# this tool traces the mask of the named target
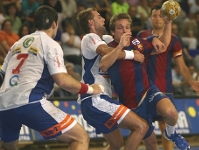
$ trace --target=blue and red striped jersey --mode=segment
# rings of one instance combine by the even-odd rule
[[[149,88],[150,84],[152,84],[152,82],[150,81],[145,69],[145,64],[133,60],[129,60],[121,59],[122,60],[117,60],[108,70],[109,76],[116,92],[119,98],[120,102],[129,108],[136,108],[140,101],[143,96]],[[138,50],[142,53],[146,55],[149,55],[154,49],[150,41],[144,40],[140,38],[133,38],[132,37],[130,46],[123,48],[126,50]],[[114,41],[113,41],[108,44],[108,45],[112,47],[117,47],[118,43]]]
[[[150,55],[150,56],[145,58],[145,63],[147,72],[150,78],[153,82],[159,89],[161,92],[168,93],[173,93],[172,81],[171,66],[172,58],[174,57],[182,56],[182,47],[179,38],[173,34],[172,33],[171,41],[166,51],[163,53],[156,55]],[[137,35],[137,37],[142,38],[147,38],[147,37],[152,35],[151,31],[149,30],[142,30],[144,31],[140,31]]]

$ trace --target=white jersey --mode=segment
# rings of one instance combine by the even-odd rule
[[[82,52],[83,58],[82,66],[83,64],[82,70],[83,68],[82,75],[82,81],[87,84],[92,84],[94,83],[99,84],[104,86],[104,93],[108,95],[110,96],[108,97],[112,97],[112,94],[111,83],[107,72],[105,72],[101,71],[99,67],[100,63],[101,56],[100,55],[96,53],[96,50],[99,45],[106,44],[99,36],[93,33],[89,33],[84,36],[81,42],[81,48]]]
[[[14,108],[25,105],[29,103],[33,103],[38,101],[50,94],[54,86],[54,82],[51,76],[52,74],[67,72],[64,63],[63,56],[63,52],[59,44],[51,38],[44,32],[38,31],[29,35],[25,36],[18,41],[12,47],[5,59],[4,63],[2,67],[2,71],[5,72],[5,76],[4,81],[0,89],[0,110],[5,110]]]

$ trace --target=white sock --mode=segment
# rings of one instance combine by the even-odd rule
[[[168,136],[172,136],[170,135],[175,133],[175,126],[171,126],[167,124],[166,125],[166,131]]]

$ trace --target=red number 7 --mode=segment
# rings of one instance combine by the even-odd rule
[[[19,74],[20,73],[20,69],[24,62],[28,57],[28,54],[18,54],[17,56],[17,60],[20,60],[21,58],[21,60],[17,67],[14,69],[12,71],[13,74]]]

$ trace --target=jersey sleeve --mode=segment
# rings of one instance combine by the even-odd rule
[[[58,73],[65,73],[67,72],[64,64],[63,53],[63,52],[60,45],[54,41],[52,41],[54,42],[49,45],[49,49],[46,54],[45,59],[46,63],[48,67],[49,73],[52,75]]]
[[[89,40],[88,43],[88,48],[93,51],[96,52],[96,50],[99,45],[106,44],[97,34],[92,34],[94,33],[90,34],[89,33],[88,40]]]
[[[170,41],[172,41],[171,44],[172,46],[173,44],[173,54],[172,52],[173,57],[177,57],[182,55],[182,48],[179,38],[176,36],[171,37],[174,38]]]
[[[88,59],[92,59],[97,55],[99,55],[96,52],[96,50],[99,45],[106,44],[99,36],[93,33],[92,33],[85,35],[82,40],[81,43],[81,48],[83,56]]]

